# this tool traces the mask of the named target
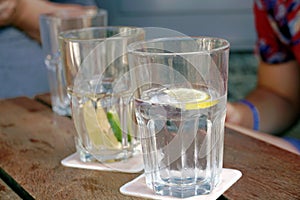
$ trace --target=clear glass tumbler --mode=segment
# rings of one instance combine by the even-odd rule
[[[134,155],[138,142],[132,121],[134,116],[132,109],[130,76],[126,48],[128,44],[144,39],[143,29],[132,27],[92,27],[62,32],[59,37],[64,69],[66,76],[68,94],[71,96],[71,101],[72,117],[77,131],[76,142],[76,147],[82,161],[87,162],[91,161],[112,162],[126,159]]]
[[[228,66],[229,43],[225,39],[205,37],[169,37],[137,42],[129,45],[128,49],[130,66],[135,82],[134,105],[143,153],[146,182],[157,194],[178,197],[182,198],[210,193],[220,181],[223,162],[223,144],[227,94]]]

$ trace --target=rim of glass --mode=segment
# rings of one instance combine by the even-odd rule
[[[107,15],[107,11],[106,10],[101,8],[88,7],[81,10],[61,10],[54,12],[45,13],[40,15],[40,18],[44,19],[53,20],[73,20],[81,18],[88,18],[92,16],[105,16]],[[80,13],[82,14],[72,16],[72,15],[69,14],[73,14],[74,13]]]
[[[202,36],[191,36],[193,37],[187,36],[182,36],[177,37],[167,37],[159,38],[148,40],[134,42],[128,45],[127,48],[128,52],[131,53],[139,55],[148,56],[168,56],[181,55],[200,54],[204,54],[215,53],[221,51],[223,51],[230,48],[230,43],[225,39],[216,37]],[[224,45],[220,46],[220,47],[209,50],[190,51],[184,52],[171,52],[173,53],[165,52],[158,52],[160,53],[153,52],[149,52],[141,51],[142,48],[145,44],[155,43],[165,41],[170,41],[175,40],[173,41],[187,40],[191,40],[191,39],[195,40],[200,39],[217,40],[221,41]],[[137,48],[140,47],[141,47],[141,48]]]
[[[134,37],[140,34],[143,34],[143,28],[131,26],[99,26],[97,27],[88,27],[76,29],[69,30],[62,32],[59,34],[59,38],[66,41],[90,41],[107,40],[125,38],[129,38]],[[108,31],[110,30],[114,31],[117,30],[117,31],[122,29],[123,28],[127,30],[119,32],[118,33],[110,37],[89,38],[67,37],[66,36],[66,35],[74,33],[85,32],[83,31],[100,30],[104,30]],[[119,34],[128,32],[134,30],[135,32],[136,33],[126,35],[124,36],[118,36]]]

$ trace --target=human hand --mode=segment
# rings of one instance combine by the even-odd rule
[[[16,10],[17,4],[18,3],[17,0],[0,0],[0,27],[2,26],[6,26],[10,24],[12,20]]]
[[[64,4],[51,2],[44,0],[14,0],[12,1],[17,1],[17,4],[15,10],[15,14],[11,15],[13,16],[11,20],[12,21],[7,22],[23,31],[32,38],[40,42],[39,16],[42,14],[56,12],[61,11],[72,10],[76,11],[79,10],[83,10],[87,8],[86,6],[82,6],[77,4]],[[0,0],[1,1],[11,1],[9,0]],[[91,8],[91,6],[88,7]]]
[[[227,123],[238,124],[240,120],[240,118],[238,110],[232,103],[227,103],[226,108],[226,118],[225,120]]]
[[[227,103],[226,108],[226,117],[225,122],[227,123],[236,125],[241,126],[252,129],[253,127],[253,120],[252,113],[248,106],[245,105],[245,104],[238,102],[234,102],[236,103]]]

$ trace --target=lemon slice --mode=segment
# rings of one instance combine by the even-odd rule
[[[95,146],[99,147],[116,148],[120,148],[121,146],[114,134],[109,123],[105,112],[102,107],[98,105],[96,110],[91,101],[87,101],[83,106],[83,113],[86,129],[90,138],[90,139]]]
[[[217,99],[213,101],[209,100],[211,99],[210,95],[205,92],[199,90],[187,88],[177,88],[173,89],[169,89],[164,91],[167,95],[173,98],[177,101],[181,103],[176,105],[176,107],[183,109],[188,110],[202,109],[210,107],[218,103]]]

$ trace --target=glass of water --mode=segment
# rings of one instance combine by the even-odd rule
[[[51,13],[43,14],[40,17],[40,26],[42,46],[45,58],[45,62],[48,72],[48,78],[50,90],[52,108],[54,112],[60,115],[65,115],[70,116],[71,114],[70,103],[65,86],[66,82],[65,78],[59,50],[59,46],[58,37],[60,32],[69,30],[82,28],[86,27],[101,26],[107,26],[107,11],[103,9],[97,9],[93,7],[87,7],[81,10],[73,10],[59,11]]]
[[[139,143],[136,136],[136,131],[133,125],[132,121],[134,117],[132,109],[130,76],[126,48],[128,44],[137,41],[142,40],[144,36],[143,29],[132,27],[117,27],[110,26],[106,27],[95,27],[79,29],[63,32],[59,35],[60,46],[62,61],[66,77],[66,84],[68,93],[71,98],[71,102],[72,116],[77,132],[75,141],[77,150],[80,154],[80,159],[85,162],[95,161],[106,162],[111,162],[123,160],[133,156]]]
[[[210,193],[220,181],[223,162],[223,144],[227,94],[228,64],[229,44],[225,39],[205,37],[170,37],[148,40],[134,43],[128,46],[130,68],[133,72],[135,82],[134,105],[143,153],[146,182],[148,186],[154,190],[156,194],[179,197],[181,198]]]

